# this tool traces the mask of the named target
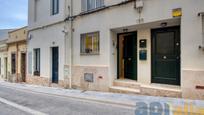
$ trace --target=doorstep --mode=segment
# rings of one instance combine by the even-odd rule
[[[180,86],[167,85],[159,84],[154,84],[146,85],[142,84],[141,87],[141,94],[143,95],[156,96],[169,97],[178,98],[182,98],[182,91]]]
[[[124,87],[117,86],[113,86],[109,88],[109,91],[115,93],[119,93],[132,94],[140,94],[140,89],[136,89]]]
[[[115,80],[113,83],[113,87],[112,85],[109,89],[110,92],[117,93],[133,94],[138,94],[142,93],[140,91],[140,83],[139,85],[136,81],[124,79],[119,79],[121,80]]]
[[[119,79],[121,80],[115,80],[113,83],[113,87],[112,85],[109,89],[110,92],[117,93],[134,94],[146,95],[151,96],[170,97],[177,98],[181,98],[182,96],[182,91],[180,86],[169,85],[157,84],[150,84],[148,85],[139,83],[135,81],[131,80],[123,79]]]

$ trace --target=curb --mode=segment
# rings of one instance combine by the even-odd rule
[[[91,98],[87,97],[77,96],[65,95],[57,94],[48,92],[38,91],[31,89],[23,88],[19,87],[21,88],[17,87],[20,89],[16,89],[15,87],[6,85],[4,84],[0,84],[4,87],[9,88],[21,91],[25,91],[41,94],[50,95],[59,97],[70,98],[75,99],[88,101],[93,102],[97,102],[106,104],[117,105],[129,107],[136,107],[136,103],[133,104],[133,103],[122,102],[114,101],[106,99],[100,99],[96,97],[89,97]]]

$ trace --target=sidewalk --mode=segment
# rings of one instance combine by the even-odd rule
[[[169,108],[171,111],[184,112],[189,112],[198,114],[199,113],[200,115],[204,115],[204,100],[191,100],[181,99],[162,97],[143,96],[141,95],[131,95],[123,94],[109,93],[90,91],[75,90],[65,89],[59,88],[47,87],[32,85],[24,84],[10,83],[2,81],[0,81],[0,85],[11,88],[14,88],[18,90],[25,90],[34,92],[47,94],[51,95],[67,97],[71,98],[80,99],[91,101],[94,101],[104,103],[120,105],[124,106],[135,107],[141,107],[142,103],[144,106],[144,104],[150,109],[151,109],[151,105],[149,108],[149,105],[157,103],[161,104],[163,106],[167,104],[169,105]],[[165,109],[169,109],[168,108],[163,108],[163,110]],[[142,106],[143,108],[145,107],[143,106]]]

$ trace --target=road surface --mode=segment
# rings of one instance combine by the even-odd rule
[[[65,97],[57,96],[46,94],[38,93],[30,91],[20,89],[7,86],[0,84],[0,115],[30,115],[34,114],[37,115],[135,115],[135,108],[133,107],[128,107],[117,105],[106,104],[97,102],[90,102],[90,101],[74,99]]]

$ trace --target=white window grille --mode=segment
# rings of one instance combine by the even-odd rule
[[[95,32],[91,33],[81,34],[81,54],[99,54],[99,48],[100,50],[99,45],[99,32]]]
[[[81,0],[81,7],[83,12],[92,10],[103,7],[104,5],[104,0]]]

